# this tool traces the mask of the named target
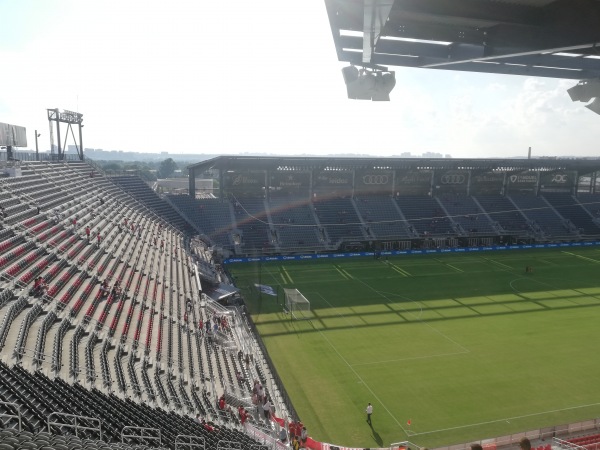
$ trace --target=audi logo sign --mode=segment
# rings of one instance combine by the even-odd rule
[[[563,184],[568,182],[568,175],[562,174],[554,174],[552,177],[551,181],[552,183]]]
[[[457,185],[464,184],[466,180],[466,179],[465,175],[459,174],[445,174],[447,175],[442,175],[440,182],[441,184],[450,185],[450,184]]]
[[[389,176],[387,175],[363,175],[362,180],[364,185],[387,185],[389,182]]]

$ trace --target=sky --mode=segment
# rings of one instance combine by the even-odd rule
[[[530,146],[534,156],[600,156],[600,117],[569,98],[566,91],[575,81],[395,67],[397,82],[389,103],[348,100],[340,69],[346,65],[338,61],[323,0],[238,0],[216,1],[194,0],[0,0],[0,59],[2,63],[0,97],[0,121],[27,127],[29,148],[34,148],[34,130],[38,129],[41,150],[50,148],[46,108],[61,108],[84,114],[83,147],[125,151],[222,154],[263,153],[279,155],[356,154],[382,156],[436,152],[456,158],[525,157]]]

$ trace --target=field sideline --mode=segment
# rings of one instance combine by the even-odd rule
[[[249,309],[297,411],[312,437],[318,440],[351,447],[387,447],[390,443],[408,439],[421,446],[435,447],[481,439],[600,416],[600,361],[596,358],[600,311],[600,249],[592,248],[563,249],[466,254],[416,255],[380,258],[237,264],[228,266],[245,297]],[[283,312],[282,299],[258,293],[252,286],[257,282],[275,287],[298,288],[310,301],[312,310],[309,320],[293,321]],[[373,426],[369,428],[364,411],[368,401],[374,405]],[[533,273],[525,273],[525,266],[533,266]]]

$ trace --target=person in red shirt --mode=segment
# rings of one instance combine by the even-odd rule
[[[240,405],[238,409],[239,417],[242,425],[244,425],[247,419],[247,414],[244,408]]]
[[[32,292],[33,295],[36,296],[40,295],[40,294],[42,290],[42,286],[44,282],[43,278],[40,276],[41,277],[36,278],[34,282],[34,286]]]
[[[90,241],[90,237],[91,231],[89,226],[86,226],[85,232],[87,237],[88,242]]]

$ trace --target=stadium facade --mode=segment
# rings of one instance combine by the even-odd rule
[[[256,157],[223,156],[190,166],[189,193],[196,193],[195,176],[214,177],[218,185],[213,199],[186,199],[180,196],[167,198],[194,223],[201,223],[201,231],[213,242],[237,255],[292,253],[350,250],[388,250],[543,242],[569,242],[596,239],[600,234],[596,199],[600,161],[575,159],[471,159]],[[209,224],[201,212],[218,210]]]

